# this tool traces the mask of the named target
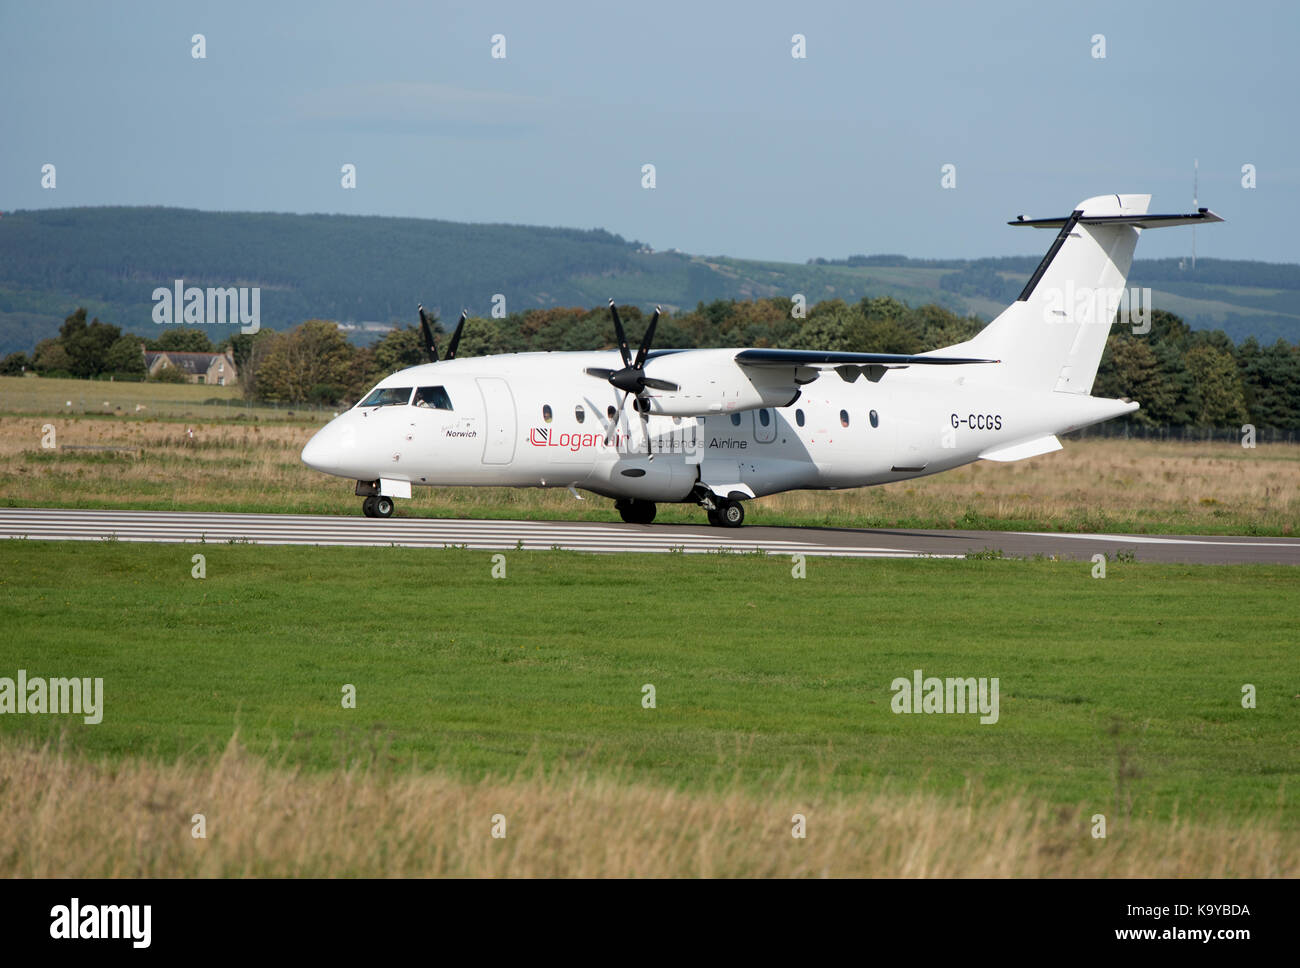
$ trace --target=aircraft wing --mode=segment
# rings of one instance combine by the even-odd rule
[[[880,366],[892,368],[914,365],[949,365],[997,363],[997,360],[974,358],[920,355],[846,352],[809,350],[765,349],[746,349],[735,355],[735,361],[744,366],[803,366],[821,368],[834,368],[840,366]]]

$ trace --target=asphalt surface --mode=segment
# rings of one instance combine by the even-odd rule
[[[476,549],[561,549],[595,552],[755,552],[856,557],[962,557],[969,553],[997,550],[1008,556],[1046,555],[1087,561],[1095,554],[1133,553],[1138,561],[1219,564],[1263,563],[1300,565],[1300,539],[1218,536],[1118,535],[945,530],[887,530],[798,527],[744,527],[736,530],[681,524],[631,525],[618,523],[405,518],[379,519],[351,516],[0,508],[0,538],[220,543],[233,541],[263,544],[342,546],[465,547]]]

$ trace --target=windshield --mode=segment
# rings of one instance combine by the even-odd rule
[[[398,405],[406,405],[412,393],[412,387],[387,387],[374,389],[358,406],[365,407],[372,407]]]
[[[453,409],[449,396],[443,386],[434,386],[430,387],[421,387],[417,389],[412,403],[418,407],[424,407],[436,409],[449,410]]]

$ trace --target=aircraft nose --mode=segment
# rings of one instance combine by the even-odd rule
[[[317,471],[328,472],[326,467],[329,457],[330,448],[325,439],[327,430],[323,429],[314,434],[304,447],[301,453],[301,459],[304,464]]]
[[[309,467],[320,472],[343,477],[357,476],[357,462],[355,430],[348,422],[346,415],[332,421],[314,435],[302,449],[301,460]]]

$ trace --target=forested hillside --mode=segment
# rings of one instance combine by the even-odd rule
[[[187,286],[260,286],[262,326],[281,330],[313,317],[348,322],[407,323],[419,301],[453,316],[462,306],[488,317],[494,294],[503,294],[507,313],[557,306],[595,306],[611,296],[624,303],[683,310],[719,299],[747,300],[803,294],[809,305],[835,298],[891,297],[912,305],[937,304],[959,314],[989,318],[1014,299],[1037,260],[1033,257],[963,260],[919,260],[890,255],[811,260],[797,264],[653,252],[606,231],[363,216],[204,212],[178,209],[133,207],[61,209],[9,212],[0,217],[0,354],[31,350],[40,340],[55,336],[63,320],[78,307],[131,333],[151,331],[152,292],[181,278]],[[1155,307],[1176,313],[1194,329],[1223,329],[1236,343],[1254,335],[1263,343],[1300,338],[1300,266],[1202,259],[1194,272],[1175,260],[1137,261],[1129,284],[1155,290]]]

